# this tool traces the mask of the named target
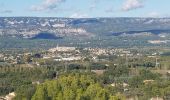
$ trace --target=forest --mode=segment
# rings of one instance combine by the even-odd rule
[[[54,68],[46,67],[37,67],[31,68],[15,66],[15,67],[10,66],[2,67],[0,69],[0,95],[4,95],[14,91],[16,93],[15,100],[126,100],[130,98],[137,98],[140,100],[144,100],[149,99],[155,97],[159,97],[165,100],[169,100],[170,94],[170,81],[167,73],[167,78],[163,77],[158,73],[152,72],[148,69],[144,68],[138,69],[135,76],[129,74],[135,71],[133,71],[125,65],[118,66],[113,66],[109,67],[105,70],[103,74],[98,74],[91,71],[90,69],[88,70],[77,69],[74,67],[66,71],[62,70],[58,71],[54,70]]]

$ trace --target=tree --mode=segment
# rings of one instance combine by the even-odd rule
[[[47,94],[47,92],[44,86],[43,85],[39,85],[41,86],[38,86],[36,91],[34,95],[31,100],[49,100],[49,98]]]
[[[32,100],[49,100],[47,99],[54,100],[108,100],[110,95],[111,95],[109,91],[91,77],[91,75],[81,74],[75,73],[77,74],[68,74],[60,76],[57,80],[47,81],[44,83],[38,86],[36,91],[33,97],[32,96]]]
[[[126,66],[122,65],[118,66],[114,66],[108,67],[110,68],[106,71],[104,73],[103,77],[104,83],[112,83],[114,81],[118,81],[116,79],[122,76],[125,77],[123,76],[127,77],[129,74],[129,70]]]
[[[139,86],[143,84],[143,79],[139,76],[134,76],[133,78],[129,80],[129,85],[134,88],[138,88]]]

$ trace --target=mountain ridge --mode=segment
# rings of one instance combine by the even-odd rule
[[[79,36],[104,36],[110,34],[124,33],[124,32],[133,34],[134,33],[139,32],[143,32],[151,30],[160,30],[164,31],[166,30],[170,30],[170,18],[144,18],[132,17],[134,18],[129,17],[125,17],[107,18],[68,18],[48,17],[0,17],[0,35],[3,36],[5,35],[10,36],[20,36],[24,38],[29,38],[33,37],[38,34],[45,31],[46,32],[52,33],[56,35],[57,36],[63,37],[68,36],[66,37]]]

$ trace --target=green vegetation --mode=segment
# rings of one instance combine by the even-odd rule
[[[45,59],[42,57],[44,54],[49,55],[55,55],[51,52],[39,51],[33,51],[30,53],[25,53],[28,51],[16,50],[14,49],[1,51],[1,54],[8,58],[13,57],[14,60],[19,56],[16,63],[11,63],[15,61],[2,59],[1,58],[0,69],[0,96],[4,96],[14,91],[16,95],[14,99],[17,100],[125,100],[129,98],[132,98],[140,100],[146,100],[157,97],[162,98],[165,100],[169,100],[170,94],[170,75],[169,71],[170,67],[170,57],[167,55],[158,55],[164,50],[154,49],[127,49],[131,51],[127,57],[124,53],[107,54],[96,56],[97,55],[87,51],[80,48],[80,53],[85,59],[74,61],[54,61],[55,57],[53,58]],[[76,55],[75,52],[64,53],[66,52],[55,52],[56,54],[60,55],[67,55],[71,54]],[[157,55],[153,57],[153,55],[156,51]],[[157,59],[158,65],[155,64]],[[93,60],[93,56],[97,58]],[[167,49],[166,52],[170,52]],[[117,56],[121,54],[123,56]],[[142,53],[138,55],[137,53]]]
[[[12,66],[14,67],[6,66],[2,66],[4,67],[0,67],[0,95],[4,95],[14,91],[18,89],[20,87],[25,86],[23,87],[28,86],[32,86],[32,82],[42,82],[46,79],[51,79],[55,76],[52,76],[52,73],[54,73],[50,71],[45,68],[32,68],[22,67]]]
[[[168,48],[170,45],[169,43],[163,44],[152,44],[147,42],[150,40],[169,40],[169,35],[165,38],[163,39],[158,36],[152,35],[143,35],[135,36],[131,35],[119,36],[111,36],[113,35],[106,36],[102,36],[98,35],[94,37],[84,37],[80,36],[79,38],[73,36],[69,37],[64,37],[61,39],[51,40],[53,39],[33,39],[35,40],[29,39],[25,39],[17,37],[9,37],[3,36],[5,37],[0,37],[0,48],[10,49],[13,48],[17,48],[24,49],[22,48],[33,49],[45,49],[53,47],[56,47],[58,44],[64,46],[68,46],[83,47],[99,47],[103,48],[107,47],[120,48],[124,48],[141,47],[149,47]]]
[[[38,86],[36,91],[32,99],[32,100],[36,100],[41,98],[41,100],[47,100],[44,98],[50,98],[52,100],[63,100],[61,99],[68,100],[79,100],[83,99],[94,100],[98,100],[99,98],[108,99],[109,97],[109,93],[105,90],[97,83],[96,83],[94,79],[93,79],[88,75],[81,75],[78,74],[74,75],[62,76],[58,79],[53,81],[49,81],[42,84],[43,85]],[[46,92],[44,96],[42,93],[44,92]]]
[[[1,67],[0,75],[1,81],[0,80],[1,87],[0,91],[1,95],[4,95],[14,91],[16,94],[15,100],[53,100],[124,100],[127,98],[137,98],[140,100],[148,99],[154,97],[161,97],[165,99],[165,100],[169,100],[170,92],[170,80],[162,78],[161,74],[151,72],[150,69],[137,69],[138,71],[135,76],[128,74],[133,70],[124,65],[116,66],[111,66],[106,69],[104,73],[100,75],[90,72],[86,72],[85,73],[86,69],[78,69],[73,66],[82,66],[80,65],[71,65],[73,69],[68,69],[68,72],[65,72],[61,69],[57,75],[53,68],[45,67],[36,67],[32,68],[26,67],[19,67],[15,66],[11,67],[7,66],[5,67]],[[125,87],[124,84],[128,84]],[[114,86],[110,84],[115,84]]]
[[[122,100],[125,98],[120,96],[119,97],[116,93],[116,96],[113,96],[112,93],[111,89],[108,89],[111,87],[101,85],[94,76],[94,74],[86,73],[82,74],[78,73],[72,73],[68,74],[62,75],[56,80],[48,81],[37,86],[35,92],[29,90],[34,90],[32,89],[26,90],[23,88],[24,91],[18,91],[18,94],[24,94],[22,95],[17,95],[16,100],[20,99],[29,98],[28,95],[24,95],[26,94],[24,93],[29,91],[29,94],[34,93],[32,96],[31,100],[118,100],[118,99]]]

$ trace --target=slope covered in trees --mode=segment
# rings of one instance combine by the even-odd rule
[[[124,98],[120,96],[119,95],[115,96],[112,96],[111,92],[109,88],[110,87],[105,86],[105,87],[100,84],[93,76],[94,75],[89,75],[85,74],[73,73],[75,74],[61,75],[57,80],[47,81],[37,86],[35,92],[32,97],[31,100],[117,100],[119,97],[121,100]],[[20,99],[24,99],[25,97],[23,94],[22,98],[20,94],[20,97],[17,96],[16,99],[20,98]]]

